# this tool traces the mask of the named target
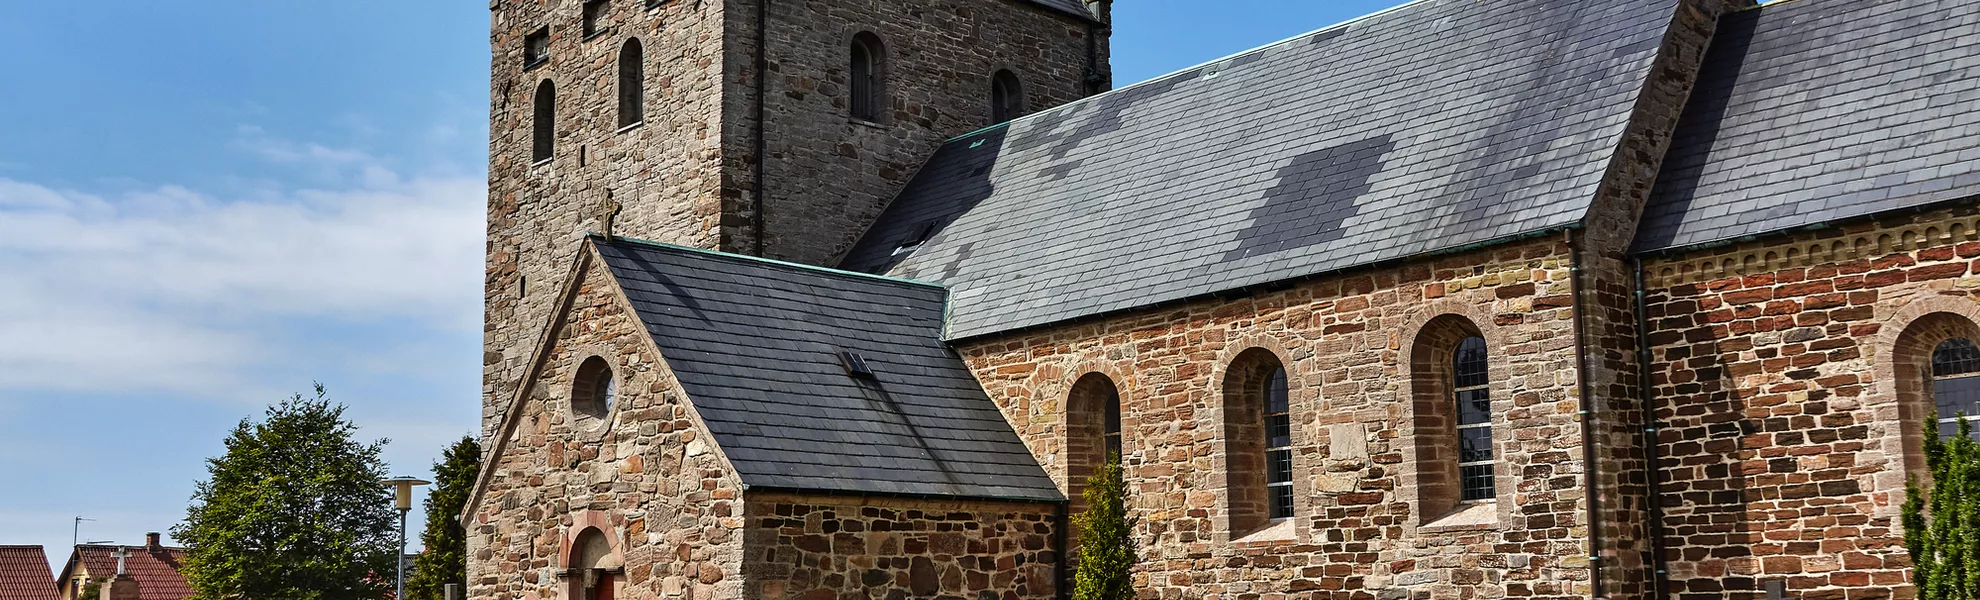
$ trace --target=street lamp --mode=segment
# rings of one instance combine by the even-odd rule
[[[431,482],[408,476],[400,476],[395,478],[381,480],[381,484],[392,486],[395,492],[395,506],[399,513],[399,543],[395,561],[397,565],[397,579],[395,600],[404,600],[404,556],[406,544],[406,523],[407,515],[412,507],[412,487],[431,484]]]

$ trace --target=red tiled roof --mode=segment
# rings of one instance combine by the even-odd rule
[[[163,547],[151,552],[143,546],[83,545],[76,548],[77,555],[93,581],[106,581],[117,573],[117,559],[114,553],[121,547],[128,553],[125,565],[125,575],[136,580],[139,586],[139,600],[184,600],[194,594],[179,570],[186,552],[183,548]]]
[[[43,547],[37,546],[0,546],[0,600],[57,600],[59,596]]]

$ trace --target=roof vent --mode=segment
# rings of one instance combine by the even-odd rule
[[[918,248],[932,237],[936,226],[935,222],[931,220],[918,224],[908,237],[902,240],[896,248],[893,254],[898,255]]]
[[[848,375],[856,378],[873,379],[875,375],[860,353],[849,351],[840,351],[839,357]]]

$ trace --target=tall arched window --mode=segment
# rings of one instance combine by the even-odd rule
[[[555,90],[553,81],[546,79],[537,88],[533,102],[532,143],[532,162],[539,162],[549,160],[554,152],[555,126]]]
[[[1939,434],[1943,439],[1957,435],[1962,415],[1980,429],[1980,348],[1966,338],[1949,338],[1937,345],[1932,356],[1931,386],[1935,403]],[[1980,431],[1974,431],[1973,435],[1980,439]]]
[[[1066,401],[1066,461],[1070,495],[1077,509],[1083,508],[1081,494],[1088,479],[1112,457],[1120,455],[1122,449],[1120,424],[1121,396],[1115,383],[1103,373],[1094,372],[1086,374],[1075,381]]]
[[[1466,502],[1495,500],[1494,471],[1496,463],[1493,446],[1486,344],[1484,338],[1475,336],[1464,339],[1458,346],[1453,358],[1453,397],[1457,419],[1459,473],[1461,494],[1460,500]]]
[[[878,121],[884,104],[885,53],[879,39],[871,33],[861,33],[853,38],[850,50],[849,87],[849,106],[852,116],[869,121]]]
[[[1025,103],[1022,86],[1017,76],[1008,70],[999,70],[993,77],[991,83],[991,123],[1003,123],[1023,115]]]
[[[1294,443],[1291,423],[1288,372],[1273,352],[1259,347],[1240,353],[1227,369],[1224,382],[1225,459],[1229,530],[1232,537],[1244,536],[1295,516],[1298,510],[1293,485],[1292,447]]]
[[[1455,313],[1430,319],[1415,336],[1409,355],[1411,428],[1407,435],[1414,471],[1405,475],[1405,489],[1415,496],[1418,524],[1426,524],[1497,499],[1495,471],[1497,466],[1492,429],[1490,349],[1480,329],[1471,320]]]
[[[622,128],[642,122],[644,114],[643,107],[643,51],[640,41],[636,38],[627,40],[619,53],[618,76],[618,126]]]

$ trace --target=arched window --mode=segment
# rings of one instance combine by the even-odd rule
[[[1066,461],[1070,495],[1077,509],[1083,509],[1081,493],[1087,480],[1112,457],[1118,456],[1122,452],[1120,423],[1121,407],[1121,396],[1115,383],[1106,374],[1088,373],[1076,380],[1068,396],[1066,406]]]
[[[1453,357],[1453,397],[1457,419],[1459,473],[1461,494],[1460,500],[1464,502],[1495,500],[1494,471],[1496,463],[1493,445],[1486,344],[1484,338],[1475,336],[1464,339],[1458,346]]]
[[[538,87],[533,101],[532,144],[532,162],[539,162],[549,160],[554,152],[555,126],[555,90],[553,81],[546,79]]]
[[[991,123],[1003,123],[1023,115],[1025,103],[1022,86],[1016,75],[1008,70],[1000,70],[991,78]]]
[[[1415,496],[1419,523],[1428,523],[1497,499],[1495,446],[1492,433],[1494,416],[1491,399],[1490,348],[1476,324],[1461,315],[1449,314],[1432,319],[1417,333],[1410,350],[1411,430],[1407,433],[1415,471],[1405,477],[1405,485]]]
[[[643,121],[643,81],[643,49],[637,38],[627,40],[619,53],[618,76],[618,126],[622,128],[631,126]]]
[[[1943,439],[1957,435],[1962,415],[1980,429],[1980,348],[1966,338],[1950,338],[1938,344],[1931,355],[1931,386],[1935,403],[1939,434]],[[1972,434],[1980,439],[1980,430]]]
[[[593,527],[584,529],[572,543],[570,554],[570,598],[578,600],[613,600],[616,596],[619,581],[623,573],[623,567],[613,553],[610,541],[599,529]]]
[[[1294,443],[1290,414],[1289,377],[1286,368],[1270,350],[1255,348],[1241,353],[1228,368],[1224,382],[1225,459],[1230,533],[1233,537],[1243,536],[1296,516],[1297,511],[1296,496],[1293,487],[1292,447]]]
[[[581,363],[573,383],[572,400],[572,410],[579,415],[596,419],[602,419],[609,416],[616,402],[617,380],[606,360],[600,357],[592,356]]]
[[[884,104],[885,53],[879,39],[871,33],[861,33],[853,38],[850,50],[849,87],[849,107],[853,117],[868,121],[879,121]]]

